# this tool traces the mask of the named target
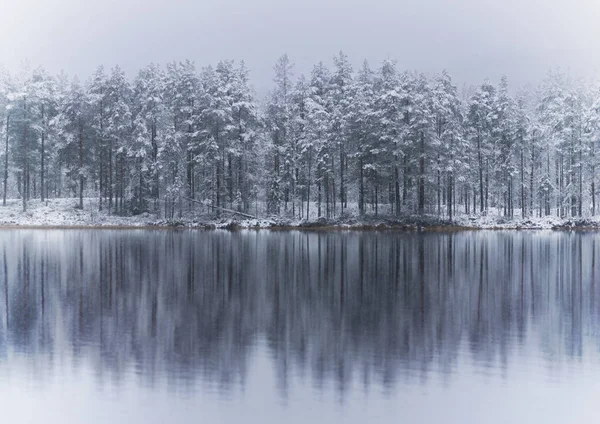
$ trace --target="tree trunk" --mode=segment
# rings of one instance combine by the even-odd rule
[[[525,169],[524,161],[523,140],[521,140],[521,146],[520,159],[521,163],[520,170],[521,182],[520,186],[521,210],[521,215],[523,219],[526,215],[526,210],[525,191],[524,187],[525,183],[524,178],[524,167]]]
[[[321,207],[322,199],[322,184],[320,180],[320,178],[317,185],[318,194],[317,205],[317,215],[319,219],[322,215],[322,205]]]
[[[583,195],[582,172],[582,145],[581,134],[579,135],[578,162],[578,195],[579,193],[578,200],[578,216],[582,218],[582,199]]]
[[[363,157],[361,156],[359,160],[359,212],[361,216],[365,214],[365,198],[364,175],[364,170]]]
[[[232,210],[233,208],[234,197],[233,176],[232,155],[229,153],[227,156],[227,170],[228,174],[227,181],[227,187],[230,207]]]
[[[157,136],[156,123],[154,122],[152,123],[151,134],[152,156],[153,166],[153,186],[152,193],[154,200],[155,206],[155,210],[159,199],[159,182],[158,157],[158,144],[156,140]]]
[[[312,175],[311,177],[312,167],[312,151],[309,152],[308,167],[308,171],[307,192],[307,220],[311,219],[310,218],[309,211],[310,213],[311,187],[311,181]]]
[[[591,149],[591,177],[590,175],[591,182],[591,186],[592,208],[592,216],[594,216],[596,207],[595,206],[595,167],[596,169],[595,160],[595,140],[592,140]]]
[[[378,202],[379,198],[378,191],[378,184],[376,181],[374,189],[374,194],[375,212],[375,216],[378,216]]]
[[[27,158],[28,154],[27,149],[27,130],[28,126],[26,122],[24,125],[23,132],[23,167],[22,190],[22,199],[23,211],[25,212],[27,208],[27,201],[26,178],[28,163]],[[23,105],[24,107],[25,115],[27,110],[25,100]]]
[[[394,178],[395,196],[395,204],[396,208],[395,209],[396,215],[400,215],[401,207],[400,195],[399,174],[399,169],[397,164],[396,163],[395,170]]]
[[[483,170],[483,166],[481,146],[481,137],[479,133],[477,136],[477,145],[479,170],[479,190],[480,208],[480,212],[483,213],[484,209],[484,191]]]
[[[111,136],[109,143],[108,160],[109,158],[109,167],[108,171],[109,177],[108,185],[109,205],[109,213],[113,214],[113,156],[113,141]]]
[[[440,156],[438,152],[437,158],[437,162],[436,179],[436,184],[437,206],[437,215],[441,217],[442,192],[441,194],[441,181],[440,160]]]
[[[335,155],[332,154],[331,159],[331,190],[330,190],[332,202],[333,209],[332,214],[335,218],[336,212],[336,194],[335,173]]]
[[[106,185],[106,179],[104,165],[106,150],[104,135],[103,124],[103,114],[104,108],[103,103],[104,102],[100,101],[100,130],[99,143],[100,147],[99,168],[99,210],[102,211],[103,209],[103,199],[106,194],[105,183]]]
[[[6,125],[6,129],[5,152],[4,168],[3,191],[3,206],[6,206],[7,189],[8,171],[8,152],[9,132],[10,114],[7,114]]]
[[[79,161],[78,165],[79,179],[79,209],[83,209],[83,187],[84,183],[83,168],[83,123],[79,122]]]
[[[529,195],[530,207],[530,213],[533,217],[534,213],[534,206],[533,202],[534,196],[534,176],[535,154],[535,145],[534,147],[533,142],[532,140],[531,153],[531,162],[530,183],[530,191]],[[535,132],[534,135],[535,137]]]
[[[345,157],[343,145],[343,142],[340,142],[340,199],[341,213],[343,214],[344,210],[345,196],[345,184],[344,167]]]
[[[448,177],[447,201],[447,203],[449,220],[452,221],[453,219],[453,176],[451,172]]]
[[[419,166],[419,170],[418,207],[418,212],[421,216],[424,214],[425,196],[425,146],[424,133],[425,132],[421,131],[420,141],[420,145]]]
[[[41,112],[42,127],[41,136],[41,153],[40,158],[41,162],[40,179],[40,187],[41,201],[43,202],[45,199],[44,186],[45,188],[45,132],[44,128],[45,124],[45,113],[44,106],[42,103]]]

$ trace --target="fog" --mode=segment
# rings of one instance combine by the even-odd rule
[[[598,3],[592,0],[507,0],[503,2],[488,0],[374,0],[370,1],[334,0],[307,0],[294,2],[282,0],[107,0],[100,2],[81,0],[34,0],[3,1],[0,13],[0,62],[15,71],[24,60],[34,66],[43,65],[54,73],[62,69],[85,80],[100,63],[108,67],[119,63],[131,77],[140,67],[150,62],[162,63],[189,58],[200,67],[225,59],[245,60],[252,72],[252,79],[257,90],[262,93],[271,83],[273,62],[283,53],[288,53],[296,66],[296,74],[309,73],[313,64],[320,60],[328,62],[340,49],[348,54],[357,66],[365,58],[375,67],[384,58],[397,59],[400,68],[432,72],[447,69],[458,83],[478,83],[487,76],[494,81],[506,73],[514,84],[536,83],[549,67],[559,67],[574,74],[586,76],[595,73],[600,61],[596,53],[600,47],[600,29],[594,20],[600,10]]]

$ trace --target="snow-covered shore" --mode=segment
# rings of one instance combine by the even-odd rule
[[[442,231],[488,229],[600,229],[600,218],[562,219],[553,216],[538,218],[525,218],[517,217],[510,220],[495,214],[484,216],[459,216],[451,222],[434,216],[405,216],[401,217],[381,216],[359,217],[353,214],[341,218],[329,219],[300,220],[263,218],[255,219],[248,219],[230,214],[226,214],[219,218],[199,215],[195,216],[186,216],[169,220],[147,213],[135,216],[123,216],[111,215],[104,211],[99,211],[92,198],[82,210],[76,207],[77,199],[51,199],[45,202],[38,200],[29,200],[27,207],[27,211],[23,213],[21,200],[17,199],[9,199],[6,206],[0,206],[0,227],[7,228],[25,227],[30,228],[185,228],[212,229],[288,229],[311,230],[437,230]]]

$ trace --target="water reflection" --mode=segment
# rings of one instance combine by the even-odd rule
[[[401,384],[425,384],[433,374],[451,382],[462,357],[478,370],[506,375],[514,358],[543,363],[548,369],[580,360],[586,349],[599,352],[600,320],[596,233],[507,232],[484,232],[445,234],[252,232],[227,232],[6,230],[0,233],[0,367],[11,367],[19,357],[50,371],[55,363],[76,369],[80,363],[92,363],[96,380],[118,383],[133,371],[141,383],[149,387],[165,379],[180,389],[206,383],[224,393],[245,386],[258,346],[265,346],[280,396],[286,397],[295,378],[319,388],[333,384],[342,399],[356,382],[366,391],[374,385],[391,390]],[[50,378],[42,371],[35,374],[37,379]]]

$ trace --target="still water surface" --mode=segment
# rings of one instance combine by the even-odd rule
[[[381,233],[219,232],[123,230],[4,230],[0,232],[0,413],[3,422],[88,423],[317,423],[413,422],[422,423],[592,422],[597,414],[600,394],[600,233],[534,232],[463,232],[452,234]]]

